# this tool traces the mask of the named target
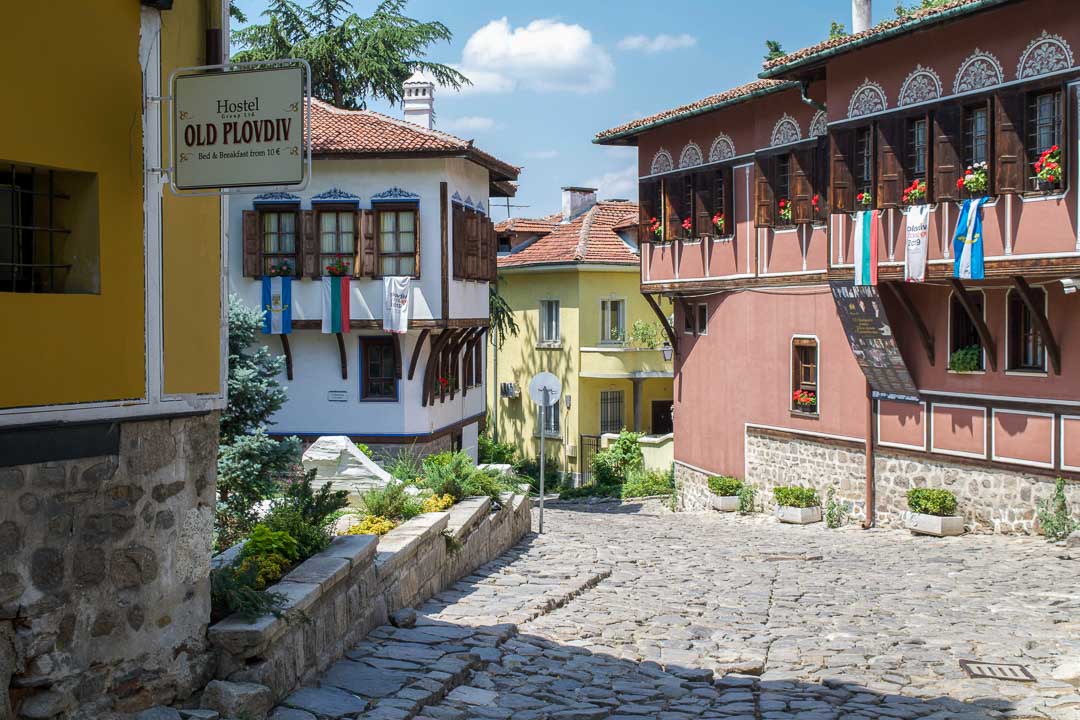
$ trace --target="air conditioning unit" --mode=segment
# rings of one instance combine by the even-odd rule
[[[516,383],[510,382],[500,384],[500,397],[507,399],[515,399],[520,397],[520,389]]]

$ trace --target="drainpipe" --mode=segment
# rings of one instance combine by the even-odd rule
[[[827,112],[827,106],[809,97],[808,92],[810,83],[807,79],[800,81],[800,100],[804,103],[822,112]]]
[[[867,411],[866,409],[865,448],[866,465],[865,470],[865,494],[866,518],[862,526],[864,530],[873,528],[875,521],[875,464],[874,449],[875,421],[876,417],[875,406],[869,382],[867,380],[866,385]]]
[[[223,0],[206,0],[207,24],[205,35],[205,65],[218,65],[222,63],[223,47],[222,41],[223,9]]]

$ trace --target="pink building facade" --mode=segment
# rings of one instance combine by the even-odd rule
[[[642,226],[641,292],[674,298],[676,476],[684,509],[705,509],[709,475],[735,475],[756,486],[767,505],[776,484],[814,485],[823,497],[831,488],[859,521],[898,525],[910,487],[944,487],[955,493],[970,527],[979,531],[1037,532],[1036,506],[1063,476],[1071,501],[1080,501],[1080,292],[1080,210],[1077,203],[1080,94],[1080,6],[1051,0],[960,0],[946,6],[799,51],[766,64],[761,80],[603,133],[595,142],[638,146]],[[887,326],[917,391],[917,402],[872,398],[866,377],[854,355],[829,283],[852,286],[855,272],[854,210],[877,208],[877,289]],[[987,194],[983,210],[984,279],[957,279],[953,238],[963,200]],[[924,282],[905,282],[906,213],[916,204],[928,204],[928,258]],[[1051,148],[1059,148],[1063,173],[1057,182],[1039,183],[1033,163]],[[986,170],[986,193],[957,186],[969,167]],[[922,182],[926,200],[905,203],[905,189]]]

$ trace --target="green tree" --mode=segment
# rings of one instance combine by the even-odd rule
[[[898,18],[904,18],[920,10],[932,8],[940,7],[955,1],[956,0],[922,0],[909,6],[905,6],[902,1],[898,1],[895,11]]]
[[[502,349],[507,335],[516,337],[519,332],[519,327],[513,315],[513,311],[509,304],[498,292],[496,283],[489,283],[489,295],[490,337],[492,343],[498,350]]]
[[[232,56],[236,62],[293,58],[305,58],[312,67],[312,91],[314,96],[344,108],[363,108],[370,99],[382,98],[394,104],[402,102],[403,83],[417,71],[423,72],[439,85],[456,89],[470,83],[464,75],[449,66],[424,60],[428,47],[434,43],[452,39],[452,32],[439,21],[421,22],[402,15],[407,0],[382,0],[370,17],[364,18],[352,12],[350,0],[310,0],[305,6],[293,0],[271,0],[263,14],[268,22],[240,28],[233,35],[233,41],[241,49]]]
[[[773,60],[782,57],[786,54],[782,47],[780,42],[775,40],[766,40],[767,53],[764,58],[767,61]]]
[[[830,26],[829,35],[829,39],[835,39],[847,36],[849,34],[846,30],[846,27],[844,23],[839,23],[836,21],[832,21]]]
[[[263,323],[263,310],[248,308],[238,296],[232,294],[229,299],[228,362],[228,404],[221,417],[220,441],[224,444],[230,444],[243,435],[249,434],[269,423],[270,416],[282,407],[286,399],[286,392],[277,379],[284,367],[284,358],[274,355],[264,346],[252,351]]]

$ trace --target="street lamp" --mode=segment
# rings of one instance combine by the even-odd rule
[[[673,356],[673,349],[671,345],[665,344],[662,348],[662,356],[665,361],[671,361]]]

